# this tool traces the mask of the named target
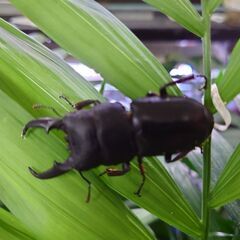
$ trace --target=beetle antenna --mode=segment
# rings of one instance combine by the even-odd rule
[[[59,98],[64,100],[73,108],[75,108],[74,104],[65,96],[64,95],[60,95]]]
[[[81,171],[78,171],[81,177],[82,177],[85,182],[87,182],[88,186],[88,192],[87,197],[85,201],[87,202],[85,203],[89,203],[91,196],[91,182],[83,175]]]
[[[185,76],[181,78],[180,78],[175,81],[170,82],[164,85],[160,88],[160,96],[163,98],[165,98],[167,95],[166,89],[170,86],[175,85],[178,83],[182,83],[195,79],[197,77],[201,77],[205,79],[205,83],[203,88],[205,88],[206,87],[207,77],[204,75],[197,74],[199,75],[190,74],[192,75]]]
[[[52,111],[57,115],[60,117],[61,117],[61,116],[54,107],[48,106],[41,104],[35,104],[31,107],[35,110],[42,109],[48,109]]]

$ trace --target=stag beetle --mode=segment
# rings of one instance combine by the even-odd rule
[[[69,113],[62,118],[42,118],[28,122],[23,129],[22,135],[24,136],[29,128],[43,128],[48,132],[53,129],[59,129],[66,133],[66,139],[69,145],[70,155],[68,159],[62,163],[55,162],[52,168],[42,173],[38,173],[29,167],[30,172],[36,177],[40,179],[46,179],[55,177],[65,173],[75,168],[89,185],[87,200],[89,202],[91,185],[90,181],[83,176],[82,171],[88,170],[101,165],[109,166],[110,165],[122,164],[122,169],[116,169],[108,168],[104,173],[110,176],[118,176],[126,174],[130,169],[130,162],[136,155],[138,161],[140,172],[143,180],[135,194],[139,196],[145,181],[144,169],[142,163],[142,157],[149,156],[164,155],[166,162],[170,163],[182,158],[189,152],[204,142],[211,133],[214,123],[212,114],[201,104],[195,100],[184,96],[169,96],[166,90],[169,86],[188,81],[196,76],[191,75],[166,84],[160,88],[160,94],[148,93],[145,97],[132,101],[130,111],[126,111],[124,107],[119,103],[101,103],[96,100],[86,100],[73,105],[76,111]],[[82,109],[92,104],[95,105],[90,109]],[[66,98],[65,99],[70,104],[72,103]],[[177,155],[172,159],[173,153]]]

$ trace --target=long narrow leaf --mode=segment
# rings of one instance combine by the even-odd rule
[[[202,37],[204,33],[204,26],[202,20],[200,16],[192,4],[189,0],[167,0],[169,1],[163,0],[145,0],[143,1],[155,7],[162,12],[172,18],[178,23],[193,33],[200,37]]]
[[[226,70],[222,77],[217,79],[217,83],[221,97],[222,97],[223,101],[228,102],[234,99],[235,96],[240,93],[240,40],[239,40],[233,50],[228,64],[226,68]]]
[[[208,2],[208,9],[209,13],[211,13],[224,1],[222,0],[211,0],[209,1]]]
[[[0,239],[3,240],[35,240],[31,236],[27,230],[12,214],[1,208],[0,209]]]
[[[92,200],[88,205],[84,200],[87,193],[87,185],[77,173],[71,172],[65,175],[52,180],[44,181],[34,178],[29,172],[27,166],[33,166],[37,169],[42,170],[49,168],[52,164],[53,160],[62,161],[66,156],[66,151],[64,146],[58,138],[54,136],[46,136],[44,132],[36,130],[36,134],[32,134],[24,141],[20,135],[22,127],[32,116],[23,109],[2,92],[0,92],[0,143],[1,147],[0,158],[0,198],[12,213],[20,219],[36,239],[52,240],[53,239],[65,240],[69,238],[74,240],[83,239],[135,239],[153,239],[142,225],[137,220],[125,207],[120,199],[114,194],[94,175],[90,173],[84,175],[93,183]]]
[[[159,163],[153,160],[149,172],[154,171],[153,176],[149,175],[149,184],[151,183],[152,187],[146,192],[144,198],[139,198],[134,196],[133,192],[139,185],[140,177],[137,169],[129,174],[132,182],[133,183],[129,184],[119,182],[114,188],[118,190],[124,188],[128,193],[128,198],[132,199],[153,212],[161,218],[193,236],[199,236],[201,226],[198,218],[168,173]],[[30,98],[32,102],[36,102],[41,95],[41,101],[52,103],[49,99],[49,95],[43,95],[44,92],[50,92],[54,91],[56,93],[53,97],[54,100],[58,93],[64,86],[68,87],[68,81],[72,82],[67,77],[63,84],[60,78],[52,80],[52,84],[50,87],[48,84],[49,79],[46,79],[38,77],[38,72],[35,73],[37,77],[32,78],[32,70],[35,65],[39,66],[39,58],[41,63],[45,63],[45,58],[41,51],[34,51],[30,49],[32,45],[28,44],[29,47],[28,51],[25,51],[25,41],[21,41],[21,44],[17,47],[13,44],[5,42],[4,51],[7,51],[6,57],[11,64],[12,59],[15,63],[10,66],[14,74],[5,70],[5,65],[2,63],[2,68],[8,81],[11,86],[11,92],[7,86],[7,84],[0,85],[0,87],[10,95],[12,90],[17,95],[23,91],[27,85],[33,82],[35,83],[32,87],[32,92],[26,91],[24,95],[15,97],[18,101],[22,102],[22,106],[32,112],[27,105],[31,104],[25,100]],[[39,71],[39,75],[40,77],[45,68],[50,70],[55,74],[55,68],[48,68],[48,61],[47,65],[41,64],[41,71]],[[16,42],[18,42],[17,36],[11,35],[12,39],[14,37]],[[29,51],[30,50],[32,62],[29,61]],[[16,56],[20,55],[22,57],[14,61]],[[129,86],[127,80],[125,83],[126,87]],[[1,62],[5,63],[5,58],[3,58]],[[73,95],[77,94],[75,89]],[[17,71],[21,67],[22,71]],[[39,82],[42,84],[39,88]],[[125,196],[126,196],[126,193],[121,193]],[[57,84],[53,83],[57,80]],[[168,210],[172,208],[172,212]],[[64,73],[68,76],[67,72]],[[53,61],[53,66],[55,66]]]
[[[140,206],[146,209],[163,220],[169,224],[174,226],[186,233],[195,237],[200,235],[201,229],[201,225],[199,219],[190,206],[187,202],[182,193],[177,186],[165,168],[164,168],[157,158],[147,158],[144,163],[146,174],[146,182],[143,189],[141,199],[133,194],[137,189],[141,182],[141,178],[137,164],[133,164],[131,173],[123,178],[114,178],[104,177],[105,181],[115,190],[120,193],[127,198],[135,202]]]
[[[234,149],[232,147],[218,132],[214,130],[212,134],[212,151],[211,149],[212,154],[211,158],[212,162],[211,181],[211,186],[215,186],[214,185],[217,181],[220,175],[227,163],[229,159],[229,157],[232,153]],[[198,173],[200,176],[202,173],[203,161],[202,157],[202,153],[199,151],[194,151],[196,152],[191,152],[188,156],[191,162]]]
[[[77,99],[83,96],[85,98],[101,98],[93,88],[69,67],[46,49],[18,31],[3,21],[1,23],[2,28],[1,29],[1,58],[0,70],[3,76],[0,83],[0,87],[11,96],[21,103],[25,108],[32,112],[31,105],[39,100],[44,104],[48,102],[52,105],[59,105],[58,97],[61,93],[61,92]],[[14,139],[12,143],[8,138],[3,139],[3,141],[9,144],[8,151],[13,148]],[[27,122],[27,119],[18,127],[18,132],[15,132],[17,140],[19,137],[23,124]],[[9,106],[9,110],[16,111],[15,107]],[[21,115],[15,112],[14,116],[21,118]],[[115,201],[116,206],[120,204],[121,209],[121,201]],[[33,213],[30,214],[37,214],[37,210],[32,209]],[[47,219],[53,221],[50,213]],[[23,172],[27,173],[26,165],[23,171]],[[14,160],[18,155],[18,154],[12,156]],[[31,148],[27,149],[25,154],[27,154]],[[48,159],[46,151],[46,155],[43,159]],[[90,211],[89,211],[89,216],[94,214]],[[26,158],[24,154],[21,160]],[[103,203],[98,203],[109,205],[107,202]],[[15,212],[17,206],[13,206]],[[89,235],[85,235],[89,237],[93,233],[89,233]],[[61,151],[58,153],[62,152],[62,156],[66,155]],[[13,188],[8,188],[14,191],[14,186]],[[6,156],[10,157],[6,152]],[[35,159],[33,155],[31,159]],[[84,200],[81,204],[85,204]],[[78,218],[82,218],[80,214]],[[58,148],[53,148],[57,151]],[[4,176],[2,181],[4,183]],[[84,186],[86,184],[80,183]],[[9,204],[8,200],[5,201]],[[41,229],[37,229],[39,232]]]
[[[35,114],[32,109],[32,104],[39,103],[55,107],[60,105],[66,109],[67,109],[66,105],[58,98],[62,94],[71,97],[71,101],[76,101],[89,98],[94,99],[103,99],[97,92],[92,85],[85,80],[63,61],[56,56],[47,49],[39,44],[4,21],[0,19],[0,71],[1,75],[0,88],[6,92],[13,98],[21,104],[25,106],[27,110]],[[36,92],[39,87],[43,91]]]
[[[134,98],[145,95],[147,89],[150,91],[158,91],[160,85],[171,80],[167,72],[157,60],[131,32],[117,19],[109,12],[96,2],[92,0],[50,0],[46,1],[24,0],[12,0],[12,3],[22,12],[27,16],[42,30],[61,46],[83,62],[100,72],[104,79],[114,85],[125,94]],[[128,88],[124,87],[127,80]]]
[[[240,191],[239,187],[240,183],[240,143],[230,158],[215,186],[211,193],[210,205],[213,207],[218,207],[223,205],[232,201],[240,198]]]
[[[189,167],[188,169],[185,164],[182,163],[182,161],[180,161],[170,164],[165,164],[165,166],[173,177],[175,181],[178,185],[181,190],[184,194],[195,211],[198,215],[200,218],[201,214],[201,193],[199,188],[198,187],[198,178],[194,172],[189,171]]]

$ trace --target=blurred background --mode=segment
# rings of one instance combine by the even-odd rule
[[[102,4],[126,25],[131,29],[131,30],[165,66],[173,77],[191,74],[196,72],[201,73],[201,56],[202,52],[200,39],[177,24],[175,22],[140,0],[98,0]],[[217,77],[227,63],[229,55],[236,42],[240,35],[240,4],[239,0],[225,0],[223,4],[212,17],[213,28],[212,26],[212,36],[213,42],[212,49],[213,63],[212,78]],[[6,0],[0,0],[0,16],[16,26],[54,51],[68,62],[73,68],[99,88],[98,84],[103,80],[100,75],[77,61],[61,49],[38,29],[27,19],[19,14],[19,12]],[[195,98],[201,98],[201,93],[197,90],[199,85],[201,85],[201,79],[179,87],[186,93]],[[113,87],[106,85],[104,94],[109,97],[119,101],[123,100],[124,104],[128,105],[129,101],[115,91]],[[201,11],[200,0],[192,0],[197,10]],[[239,112],[238,107],[233,102],[230,106],[235,112]]]
[[[200,60],[202,51],[200,39],[196,37],[167,17],[148,5],[139,0],[98,0],[103,5],[132,30],[135,34],[151,51],[161,62],[165,64],[170,71],[176,67],[177,71],[173,71],[173,74],[188,74],[192,71],[196,70],[201,72],[201,64]],[[227,63],[229,54],[240,35],[240,4],[239,0],[225,0],[223,4],[212,17],[213,26],[212,30],[213,48],[213,61],[214,65],[213,77],[217,76],[220,69]],[[37,39],[59,54],[72,64],[75,69],[87,77],[89,81],[99,80],[100,76],[94,76],[93,72],[88,72],[86,68],[79,66],[77,62],[65,53],[59,49],[57,45],[40,32],[29,20],[21,16],[17,10],[6,0],[0,0],[0,16],[11,23],[15,25],[26,33]],[[199,12],[200,10],[200,0],[192,0]],[[190,68],[186,66],[179,66],[179,64],[188,64],[190,62]]]

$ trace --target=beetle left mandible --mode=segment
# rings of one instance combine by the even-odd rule
[[[127,112],[120,103],[100,103],[96,100],[86,100],[73,105],[76,111],[69,113],[62,118],[42,118],[28,122],[23,129],[22,135],[24,136],[29,128],[43,128],[48,132],[53,129],[59,129],[66,133],[70,151],[69,159],[62,163],[55,162],[52,168],[42,173],[38,173],[29,167],[30,172],[36,177],[40,179],[46,179],[55,177],[65,173],[75,168],[88,184],[89,188],[87,202],[90,200],[90,189],[91,185],[90,181],[83,176],[82,172],[96,167],[100,165],[110,166],[122,163],[122,169],[116,169],[108,168],[104,173],[110,176],[118,176],[126,174],[130,169],[130,161],[137,155],[140,172],[142,176],[142,181],[136,193],[139,197],[145,181],[144,169],[142,163],[142,157],[149,156],[164,155],[167,162],[173,162],[183,157],[197,146],[201,146],[211,133],[214,123],[212,114],[201,104],[195,100],[187,97],[180,96],[169,96],[166,90],[169,86],[188,81],[195,77],[192,75],[169,83],[160,88],[160,95],[149,93],[145,97],[135,100],[131,104],[131,111]],[[92,104],[95,106],[87,110],[82,108]],[[173,153],[177,155],[172,159]]]

